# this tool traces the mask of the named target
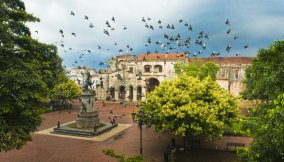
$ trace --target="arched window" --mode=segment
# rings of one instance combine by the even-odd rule
[[[235,79],[239,79],[239,70],[235,70]]]
[[[149,65],[145,65],[144,68],[144,72],[151,72],[151,66]]]
[[[129,96],[127,98],[130,100],[134,99],[133,98],[133,86],[131,84],[129,87]]]
[[[163,68],[162,65],[155,65],[154,68],[154,72],[163,72]]]

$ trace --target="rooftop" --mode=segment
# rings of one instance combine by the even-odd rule
[[[159,54],[156,53],[152,54],[140,54],[138,57],[139,60],[152,60],[167,59],[173,59],[171,60],[182,58],[186,59],[187,57],[186,55],[182,53],[178,53],[164,54]]]
[[[206,62],[209,61],[211,61],[217,64],[251,64],[253,60],[256,57],[250,57],[240,56],[242,57],[237,56],[235,57],[214,57],[200,58]]]

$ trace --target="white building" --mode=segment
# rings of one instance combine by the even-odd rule
[[[69,71],[68,75],[67,75],[69,79],[73,80],[80,88],[82,88],[84,83],[84,76],[86,72],[90,72],[90,74],[92,77],[92,81],[94,81],[94,83],[92,87],[95,88],[96,86],[95,84],[98,82],[99,78],[98,74],[97,74],[95,69],[86,67],[76,67],[78,68],[74,68],[70,70]]]

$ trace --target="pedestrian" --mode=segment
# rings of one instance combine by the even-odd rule
[[[133,122],[134,122],[136,114],[134,111],[134,109],[131,114],[132,116]]]
[[[114,117],[113,120],[113,126],[116,122],[115,118]]]

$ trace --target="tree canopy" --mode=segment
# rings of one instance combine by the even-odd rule
[[[66,81],[68,82],[63,82],[55,85],[52,91],[52,99],[55,99],[65,101],[78,98],[81,95],[82,91],[79,87],[74,81],[70,80]]]
[[[246,71],[246,89],[243,95],[245,98],[252,99],[257,99],[263,102],[253,110],[252,117],[248,129],[251,129],[252,135],[254,139],[252,144],[248,149],[240,150],[239,155],[242,161],[284,161],[284,119],[284,81],[283,83],[284,75],[284,41],[280,40],[275,42],[266,49],[260,49],[256,58],[252,63],[252,65]]]
[[[26,12],[24,3],[20,0],[1,0],[0,3],[0,102],[0,151],[7,151],[13,149],[19,149],[29,140],[31,140],[30,132],[35,131],[40,124],[41,120],[40,117],[41,109],[46,101],[50,90],[58,81],[66,79],[61,63],[62,61],[57,54],[57,50],[55,46],[43,44],[32,38],[29,28],[24,24],[28,22],[37,22],[39,19]]]
[[[263,112],[260,118],[260,115],[252,124],[252,131],[254,140],[252,144],[249,149],[241,150],[240,151],[239,155],[242,161],[248,162],[267,161],[284,161],[284,133],[283,135],[284,129],[284,93],[280,95],[276,98],[272,104],[273,105],[263,104],[257,109],[266,110],[264,114]]]
[[[201,80],[185,74],[181,74],[180,76],[168,81],[163,82],[151,92],[147,95],[147,99],[141,102],[141,106],[148,116],[148,122],[155,125],[155,129],[159,131],[170,131],[175,135],[192,137],[201,134],[205,134],[210,138],[223,135],[225,124],[229,124],[237,117],[238,111],[236,100],[229,92],[222,88],[214,81],[209,77],[204,78],[206,79]]]
[[[190,76],[197,77],[200,79],[203,79],[209,76],[214,80],[216,80],[216,75],[219,69],[219,68],[215,63],[211,62],[203,62],[202,60],[193,58],[193,59],[190,60],[192,61],[185,64],[183,63],[178,63],[174,65],[175,70],[176,74],[180,75],[184,73]]]
[[[279,94],[284,93],[284,81],[283,83],[284,77],[284,40],[275,42],[266,49],[259,49],[257,56],[253,61],[250,67],[246,71],[245,76],[245,80],[246,88],[244,92],[244,97],[250,99],[271,100],[275,99]]]

